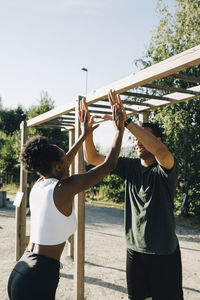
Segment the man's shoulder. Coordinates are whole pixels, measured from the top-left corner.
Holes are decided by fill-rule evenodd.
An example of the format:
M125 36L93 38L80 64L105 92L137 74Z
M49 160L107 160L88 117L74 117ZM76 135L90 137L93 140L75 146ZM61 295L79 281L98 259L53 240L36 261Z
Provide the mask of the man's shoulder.
M126 157L120 156L118 160L119 161L122 163L126 163L135 164L140 162L140 159L138 158L130 157Z
M141 163L140 164L140 160L139 158L127 157L119 157L118 162L118 166L123 167L125 167L127 169L132 168L140 165Z
M119 175L121 178L126 179L129 173L130 175L131 169L132 171L136 169L136 165L139 160L137 158L123 157L119 157L117 165L115 169L116 170L113 170L112 174Z

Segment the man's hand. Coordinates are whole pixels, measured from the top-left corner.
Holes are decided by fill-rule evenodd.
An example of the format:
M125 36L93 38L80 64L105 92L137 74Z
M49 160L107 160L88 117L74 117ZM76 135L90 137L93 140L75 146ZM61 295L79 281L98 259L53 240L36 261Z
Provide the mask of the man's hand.
M120 95L116 94L116 92L111 90L110 89L108 96L108 97L112 111L113 112L115 104L118 104L120 107L121 111L123 115L124 122L128 119L125 109L121 100ZM106 114L102 117L105 119L109 120L113 120L113 116Z
M113 122L116 129L120 131L124 131L124 116L122 111L122 107L118 104L114 104L113 107Z
M99 125L100 124L97 124L93 126L94 121L95 117L96 116L90 116L86 102L85 98L81 98L83 99L81 100L78 113L79 113L79 117L81 124L81 128L83 136L84 135L88 135L92 133Z

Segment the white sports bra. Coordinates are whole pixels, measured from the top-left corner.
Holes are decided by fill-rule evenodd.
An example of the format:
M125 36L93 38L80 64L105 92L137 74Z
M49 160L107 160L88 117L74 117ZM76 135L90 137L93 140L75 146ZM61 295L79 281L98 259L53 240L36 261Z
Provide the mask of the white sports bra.
M76 217L73 209L70 216L66 216L61 213L56 207L54 202L53 195L55 187L59 180L55 178L49 178L47 179L41 180L35 183L30 193L30 199L31 221L31 226L30 241L37 244L44 245L56 245L64 242L73 234L76 229Z

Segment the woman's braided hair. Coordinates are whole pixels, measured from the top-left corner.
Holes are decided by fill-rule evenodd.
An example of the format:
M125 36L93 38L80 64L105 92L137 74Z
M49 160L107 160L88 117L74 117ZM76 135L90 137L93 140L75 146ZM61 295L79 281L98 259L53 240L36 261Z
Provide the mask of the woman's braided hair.
M46 138L38 135L29 139L23 147L20 156L20 161L22 162L23 166L23 167L26 171L39 173L44 176L50 174L52 169L53 163L60 161L61 156L61 152L59 148L55 145L49 144Z

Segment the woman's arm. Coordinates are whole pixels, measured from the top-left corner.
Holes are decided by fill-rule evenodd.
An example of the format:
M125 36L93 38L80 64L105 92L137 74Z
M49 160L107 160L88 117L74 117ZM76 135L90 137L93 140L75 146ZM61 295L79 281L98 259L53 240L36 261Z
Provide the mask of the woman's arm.
M81 122L82 128L82 132L78 139L69 150L66 154L69 165L71 164L74 158L82 144L87 137L88 135L92 135L93 131L99 126L99 124L92 126L93 124L89 126L88 121L87 111L82 109L82 107L79 107L79 118ZM82 104L84 100L82 100L80 106L84 105Z
M74 195L84 190L86 190L100 181L107 175L111 173L111 172L116 166L118 158L120 152L122 139L123 135L123 131L121 130L117 132L116 133L115 138L112 146L109 153L103 163L91 169L87 172L82 174L71 176L69 183L71 182L71 188L74 188L71 191ZM72 187L74 186L75 188Z

